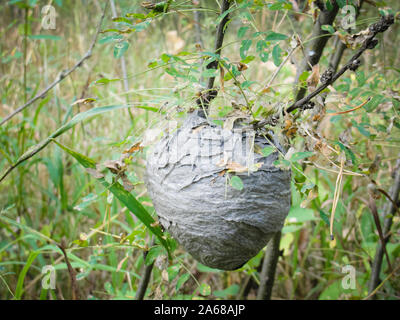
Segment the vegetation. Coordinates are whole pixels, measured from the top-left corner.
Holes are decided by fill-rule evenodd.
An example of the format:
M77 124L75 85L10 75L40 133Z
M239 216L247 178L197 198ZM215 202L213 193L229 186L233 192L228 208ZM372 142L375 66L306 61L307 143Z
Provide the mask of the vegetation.
M1 2L0 45L0 267L0 299L266 299L398 299L400 295L400 226L399 211L400 167L400 89L398 0L252 0L184 0L144 2L130 0L100 1L72 1L10 0ZM188 113L206 105L211 121L229 128L238 117L246 118L256 130L272 130L289 150L275 164L292 171L292 206L282 230L264 250L237 271L223 271L209 268L195 261L159 224L144 182L146 153L152 144L175 123L179 125ZM241 179L233 174L229 188L243 189ZM275 151L267 148L260 151L265 155ZM52 273L56 276L52 287Z

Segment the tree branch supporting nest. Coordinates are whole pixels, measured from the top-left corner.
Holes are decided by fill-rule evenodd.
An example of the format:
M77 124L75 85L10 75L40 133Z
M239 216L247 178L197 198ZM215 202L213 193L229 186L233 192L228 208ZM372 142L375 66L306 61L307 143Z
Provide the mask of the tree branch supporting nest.
M311 37L312 41L306 52L305 56L297 73L296 78L296 88L299 81L299 78L303 72L309 70L318 63L322 55L324 49L331 35L328 31L321 29L321 26L326 25L331 25L335 19L339 9L338 5L335 0L333 3L333 8L329 10L321 3L317 1L316 4L321 11L315 24L313 30ZM302 99L306 93L306 89L302 87L297 91L296 96L296 101Z
M154 262L149 265L145 265L145 267L139 283L135 298L137 300L143 300L149 283L150 281L152 271L154 266ZM149 251L145 251L143 255L143 260L144 262ZM154 238L151 242L150 247L152 247L155 243Z
M260 285L257 294L257 300L270 300L274 283L277 264L279 258L280 252L279 247L280 245L281 233L279 230L270 241L267 247L264 259L261 273L260 278Z
M215 89L213 89L215 77L209 78L206 90L202 92L200 96L196 101L197 104L205 110L207 110L210 102L218 95L218 91ZM225 33L225 28L229 19L229 14L225 14L225 15L217 27L217 31L215 45L215 54L220 55L222 48L223 41ZM224 14L229 8L230 4L230 0L223 0L221 10L221 14ZM207 69L217 69L220 61L216 60L207 65Z

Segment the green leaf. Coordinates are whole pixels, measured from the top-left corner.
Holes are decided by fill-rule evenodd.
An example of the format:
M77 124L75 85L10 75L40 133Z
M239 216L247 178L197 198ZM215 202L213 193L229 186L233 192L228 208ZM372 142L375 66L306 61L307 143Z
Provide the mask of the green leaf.
M140 31L144 30L150 25L150 21L144 21L140 23L138 23L133 27L134 31L140 32Z
M346 158L350 158L352 161L353 165L356 165L357 163L357 161L354 153L348 148L344 145L338 141L337 140L336 144L339 145L340 149L345 152L346 156Z
M60 36L52 35L48 35L42 34L44 35L29 35L28 38L36 40L60 40L63 38Z
M333 6L331 0L326 0L326 9L327 7L328 11L332 11L333 10Z
M348 1L349 0L336 0L339 7L340 8L342 8L347 5Z
M241 86L244 90L245 89L249 87L253 84L258 83L255 81L245 80L247 81L242 82Z
M343 287L343 283L344 277L347 273L343 273L340 279L332 283L325 288L320 295L318 299L321 300L336 300L341 299L345 295L350 298L355 297L352 299L359 299L363 294L367 280L365 276L357 276L355 280L356 282L355 289L350 288L346 289Z
M230 180L230 185L234 188L238 190L242 190L244 186L243 183L243 182L240 177L236 176L233 176Z
M329 217L322 209L318 207L318 210L320 217L325 223L329 228L330 225L330 221Z
M152 225L155 221L154 219L147 211L142 205L132 194L125 190L121 184L116 181L111 184L109 184L104 177L97 179L97 180L112 193L123 204L158 238L160 242L167 250L169 255L170 253L169 247L166 241L163 237L163 234L159 226L153 227ZM88 168L96 168L96 164L95 161L65 146L53 139L52 139L59 147L74 157L83 167Z
M115 35L116 34L108 36L107 36L103 38L98 41L99 44L103 44L108 43L113 41L122 40L123 38L123 36L119 34Z
M271 32L266 36L265 40L268 41L277 41L284 40L288 38L288 36L284 34L273 32Z
M149 68L153 68L157 66L158 64L158 62L157 61L153 61L151 62L146 66Z
M243 26L245 27L240 27L238 31L237 36L238 38L242 38L245 34L249 28L249 26Z
M17 287L16 288L15 295L15 299L20 300L22 296L24 290L23 289L24 280L25 276L31 265L39 254L39 252L34 251L29 254L27 261L24 267L18 277Z
M265 50L268 46L266 41L264 40L259 40L256 45L256 50L259 55L262 62L264 62L268 61L269 53Z
M211 286L205 283L203 283L198 287L200 295L205 296L209 296L211 293Z
M371 137L371 133L366 129L365 129L363 125L359 125L353 120L351 121L353 125L357 128L360 133L369 138Z
M145 262L146 265L150 265L154 262L157 257L165 254L165 249L161 246L157 246L153 247L148 251L146 255Z
M6 177L12 170L42 150L54 139L67 131L82 121L97 115L107 112L132 107L128 105L111 105L109 106L96 107L76 115L69 121L62 126L54 132L48 137L39 143L35 145L30 147L24 154L20 156L16 162L3 173L0 177L0 181Z
M305 82L311 73L308 71L304 71L299 77L299 81L301 82Z
M316 220L316 219L313 213L313 210L305 208L302 208L299 206L295 207L291 207L288 216L287 215L288 222L302 222Z
M232 79L233 77L234 76L230 73L226 73L224 77L224 81L228 81Z
M275 45L272 52L273 60L274 64L278 67L281 63L281 53L282 51L279 45Z
M211 268L202 264L198 262L197 265L197 269L199 272L214 273L218 273L223 272L219 269L217 269Z
M144 106L135 106L135 108L136 108L142 109L154 112L158 112L159 110L159 108L147 106L143 105Z
M267 6L269 10L283 10L284 8L285 3L283 2L277 2L273 3L268 3Z
M91 193L89 194L83 198L80 204L75 206L74 209L75 210L80 211L88 206L92 203L98 200L98 195L94 194L95 193Z
M182 275L178 280L176 286L176 290L178 291L186 281L190 278L190 274L188 273L186 273Z
M245 59L248 51L251 46L252 42L252 40L247 39L242 41L240 49L240 55L241 59Z
M263 148L262 151L263 156L267 157L273 153L275 152L275 148L271 146L266 146L268 147Z
M255 56L249 55L251 56L247 56L245 59L241 60L242 63L246 64L254 60L255 58Z
M323 25L322 24L321 29L330 33L333 34L335 33L335 29L331 26L333 25Z
M269 53L264 51L259 54L259 55L262 62L267 62L269 57Z
M131 21L128 19L124 17L117 17L112 19L114 23L115 22L123 22L127 24L132 25L132 21Z
M259 52L260 52L267 48L268 46L267 42L264 40L259 40L256 44L256 51Z
M162 54L160 58L161 58L161 59L164 63L168 63L170 61L171 57L169 54L164 54L166 53Z
M311 152L297 152L293 154L290 159L292 161L297 161L311 156L315 153Z
M357 71L356 77L357 83L358 81L358 86L361 87L365 84L366 80L365 73L363 71L359 71L358 73Z
M364 107L367 112L371 112L375 110L379 105L380 104L382 103L385 98L383 95L377 95L375 94L372 98Z
M118 59L119 58L125 53L129 46L129 42L125 41L121 41L123 42L118 42L114 47L114 57Z
M179 273L180 269L180 265L178 263L167 268L168 276L169 281L173 281Z
M103 85L107 84L111 82L115 82L121 80L119 79L112 79L103 78L96 80L94 83L94 84L99 85Z
M238 284L234 284L223 290L218 290L213 292L213 295L218 298L222 298L226 299L230 296L236 296L239 292L240 287L239 286Z

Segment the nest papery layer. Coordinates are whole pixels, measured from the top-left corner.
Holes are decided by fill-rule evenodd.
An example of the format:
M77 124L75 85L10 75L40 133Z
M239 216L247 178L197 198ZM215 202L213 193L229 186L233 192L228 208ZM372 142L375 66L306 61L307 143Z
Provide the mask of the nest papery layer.
M261 149L269 145L268 141L261 137L255 136L254 132L244 131L239 129L227 130L209 123L202 117L193 112L179 129L163 138L149 153L147 159L147 182L148 190L161 223L182 246L196 259L209 267L227 270L237 269L258 253L267 243L276 231L281 229L290 207L290 171L282 170L272 164L279 157L277 152L265 157L253 151L256 144ZM238 174L244 185L243 190L238 190L229 185L229 179ZM249 169L244 172L228 173L223 169L233 163Z

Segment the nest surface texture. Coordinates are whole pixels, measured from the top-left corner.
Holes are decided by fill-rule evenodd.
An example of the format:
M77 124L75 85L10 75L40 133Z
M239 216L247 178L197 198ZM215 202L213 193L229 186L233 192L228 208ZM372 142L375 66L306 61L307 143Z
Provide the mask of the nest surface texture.
M210 267L226 270L233 270L239 268L260 251L277 231L281 229L290 208L290 171L282 170L274 166L273 162L278 159L278 152L273 153L266 157L254 151L255 147L259 150L269 145L268 140L236 129L228 130L210 123L196 112L188 116L181 127L174 132L162 138L147 155L147 187L161 224L195 259ZM229 173L223 166L230 163L239 164L253 169L249 171ZM229 185L229 180L237 174L243 182L243 190L238 190ZM256 171L253 164L258 164ZM275 146L281 147L274 141Z

